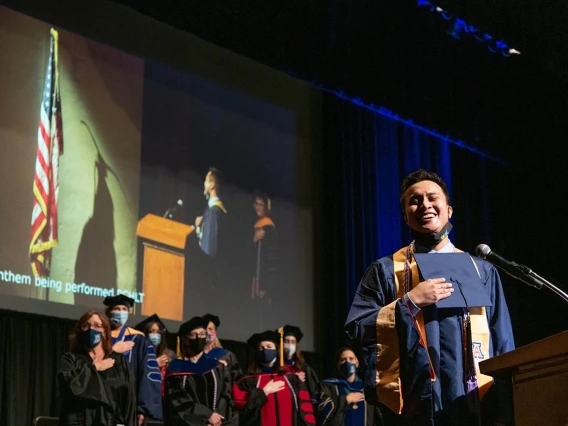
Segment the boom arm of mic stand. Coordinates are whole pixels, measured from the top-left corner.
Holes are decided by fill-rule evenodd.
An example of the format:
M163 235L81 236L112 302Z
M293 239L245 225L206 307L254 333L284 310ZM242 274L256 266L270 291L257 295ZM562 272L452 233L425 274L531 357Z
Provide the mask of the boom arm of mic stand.
M557 287L553 284L542 277L538 275L538 274L531 270L530 269L528 275L542 282L544 286L545 286L562 298L564 301L568 302L568 294Z

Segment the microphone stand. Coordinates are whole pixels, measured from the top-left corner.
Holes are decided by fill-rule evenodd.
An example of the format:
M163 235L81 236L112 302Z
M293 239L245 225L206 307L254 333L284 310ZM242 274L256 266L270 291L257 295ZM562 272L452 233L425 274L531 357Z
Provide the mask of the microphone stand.
M557 287L553 284L537 274L533 271L531 269L528 275L543 282L544 286L545 286L549 289L555 293L567 302L568 302L568 294Z
M533 279L542 283L540 287L533 286L536 288L540 289L543 285L555 293L567 302L568 302L568 294L550 282L539 275L531 269L526 266L522 265L518 265L520 271L524 274L531 277Z

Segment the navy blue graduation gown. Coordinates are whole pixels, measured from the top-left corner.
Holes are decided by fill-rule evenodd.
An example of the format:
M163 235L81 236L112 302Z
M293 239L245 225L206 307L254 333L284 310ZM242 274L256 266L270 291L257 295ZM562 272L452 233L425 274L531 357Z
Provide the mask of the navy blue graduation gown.
M427 425L464 425L477 424L478 417L468 405L464 381L462 324L462 317L459 309L437 309L433 306L422 309L428 342L428 352L419 342L420 336L416 329L413 318L404 302L398 298L394 274L393 255L376 261L369 266L359 285L348 316L345 327L360 358L367 402L384 403L377 395L386 390L377 387L377 345L387 346L392 342L377 340L377 334L389 335L387 329L377 329L377 322L381 308L395 304L395 315L390 325L398 339L399 359L393 361L392 370L400 374L400 390L394 380L387 391L396 399L402 395L403 405L401 415L393 417L402 424ZM474 257L483 283L493 305L485 310L490 332L489 353L476 353L479 360L515 349L510 318L499 275L493 265ZM432 382L430 372L431 360L437 379Z
M124 334L124 341L134 341L134 346L132 350L128 351L123 354L129 363L135 380L135 386L137 398L137 412L156 420L162 420L162 402L161 398L162 392L162 382L161 371L158 365L154 347L146 337L146 336L137 330L128 327ZM117 331L113 331L113 345L120 339L116 337Z

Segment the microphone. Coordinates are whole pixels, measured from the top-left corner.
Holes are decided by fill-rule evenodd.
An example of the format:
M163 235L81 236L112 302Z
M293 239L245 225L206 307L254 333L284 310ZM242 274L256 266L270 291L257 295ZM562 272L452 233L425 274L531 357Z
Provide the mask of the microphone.
M476 247L475 252L478 257L486 260L506 272L510 276L523 282L528 285L538 289L541 289L544 283L539 278L534 276L532 271L529 267L515 263L514 261L509 261L491 250L489 246L485 244L481 244Z
M166 210L166 211L163 217L166 218L173 218L173 216L178 208L182 206L183 206L183 200L179 198L176 204L176 205Z

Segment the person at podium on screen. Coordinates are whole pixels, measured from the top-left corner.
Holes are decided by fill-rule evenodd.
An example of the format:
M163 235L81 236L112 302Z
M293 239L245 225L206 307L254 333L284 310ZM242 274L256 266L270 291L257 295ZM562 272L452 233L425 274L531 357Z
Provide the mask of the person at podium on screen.
M207 208L202 216L195 218L195 228L200 248L204 253L213 258L217 257L219 250L219 235L221 231L223 218L228 213L219 197L220 188L222 183L222 174L218 169L211 167L206 175L204 183L204 195L208 203Z
M401 185L400 200L404 220L410 228L414 241L390 256L377 260L370 265L360 282L347 319L345 327L361 360L366 400L381 407L386 424L463 425L494 424L496 418L509 413L497 411L504 390L489 377L480 375L477 362L514 349L513 334L508 310L498 272L490 263L460 252L447 237L452 227L449 221L453 213L446 184L437 174L420 169L404 178ZM479 288L473 295L463 296L469 288Z
M136 383L136 388L138 423L142 424L145 419L162 420L161 387L162 377L156 358L156 354L153 346L148 340L143 333L126 325L130 310L134 304L134 300L124 295L106 297L103 302L106 307L105 314L109 319L111 326L112 347L113 351L124 355L129 363Z
M112 351L110 324L103 314L96 311L88 311L77 322L70 337L72 351L65 353L62 357L58 374L59 390L62 398L59 425L89 426L94 425L118 425L133 426L137 424L136 409L135 381L127 361L123 355Z

